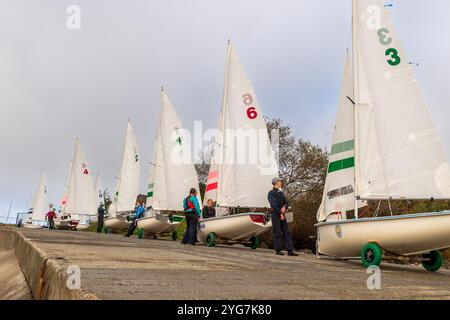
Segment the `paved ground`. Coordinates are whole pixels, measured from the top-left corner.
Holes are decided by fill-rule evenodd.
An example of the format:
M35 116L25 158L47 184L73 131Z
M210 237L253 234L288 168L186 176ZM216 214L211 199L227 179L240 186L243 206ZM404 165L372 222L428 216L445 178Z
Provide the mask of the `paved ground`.
M186 246L167 240L146 240L130 239L117 235L109 235L80 232L37 230L22 230L23 234L47 254L63 257L60 263L80 265L82 272L82 286L91 291L101 299L423 299L450 299L450 272L446 270L435 274L429 273L418 267L386 264L382 266L381 290L372 291L367 289L367 280L369 276L357 262L347 262L324 259L316 259L314 255L304 254L298 257L278 257L269 250L252 250L248 248L223 246L211 248L203 246Z
M14 252L14 249L7 250L0 247L0 300L27 300L32 299L30 291L24 276L20 269L19 264Z

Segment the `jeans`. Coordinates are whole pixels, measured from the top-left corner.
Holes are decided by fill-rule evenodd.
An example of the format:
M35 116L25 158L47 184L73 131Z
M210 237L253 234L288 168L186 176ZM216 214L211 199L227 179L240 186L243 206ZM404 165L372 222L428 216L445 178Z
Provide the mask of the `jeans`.
M127 236L131 236L134 232L137 225L136 218L133 218L132 222L128 231L126 235Z
M48 226L49 230L55 229L54 228L54 220L52 219L48 219Z
M97 233L101 233L103 228L104 222L104 220L102 219L98 219L97 228Z
M280 214L276 213L272 213L272 220L273 242L274 248L277 252L281 250L282 240L282 236L284 236L285 244L287 252L293 251L293 247L291 235L290 236L288 225L286 218L282 221L281 220Z
M185 244L190 243L188 244L195 245L197 238L197 232L198 218L197 214L187 212L189 213L185 213L186 229L183 238L182 243Z

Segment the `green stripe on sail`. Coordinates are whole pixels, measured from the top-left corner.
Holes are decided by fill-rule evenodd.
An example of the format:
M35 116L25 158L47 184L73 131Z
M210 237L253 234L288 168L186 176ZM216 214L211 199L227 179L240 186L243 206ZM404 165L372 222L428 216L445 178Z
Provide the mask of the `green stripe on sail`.
M332 173L338 171L354 167L355 163L355 159L356 158L353 157L349 158L333 162L330 163L328 169L328 173Z
M354 150L355 144L354 140L349 140L351 141L347 141L333 145L331 151L331 155L333 155L344 152L352 150Z
M147 193L147 198L149 198L153 196L153 191L151 191Z

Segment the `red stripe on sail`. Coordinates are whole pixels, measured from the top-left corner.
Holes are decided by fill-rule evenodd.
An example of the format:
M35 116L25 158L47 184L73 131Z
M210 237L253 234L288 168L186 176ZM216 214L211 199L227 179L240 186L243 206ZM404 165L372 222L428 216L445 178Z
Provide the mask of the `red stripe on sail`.
M218 177L218 171L213 171L215 172L210 172L208 176L208 180L210 180Z
M218 182L213 182L215 183L208 184L206 188L206 191L204 192L208 192L209 191L218 189Z

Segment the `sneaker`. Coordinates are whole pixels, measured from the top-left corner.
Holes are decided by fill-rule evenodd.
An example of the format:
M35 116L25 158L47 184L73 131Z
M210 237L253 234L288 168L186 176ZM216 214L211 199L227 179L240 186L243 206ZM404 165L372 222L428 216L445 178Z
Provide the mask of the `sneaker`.
M285 254L281 251L277 251L276 253L277 255L284 256Z
M289 251L288 254L288 256L298 256L300 255L292 251Z

